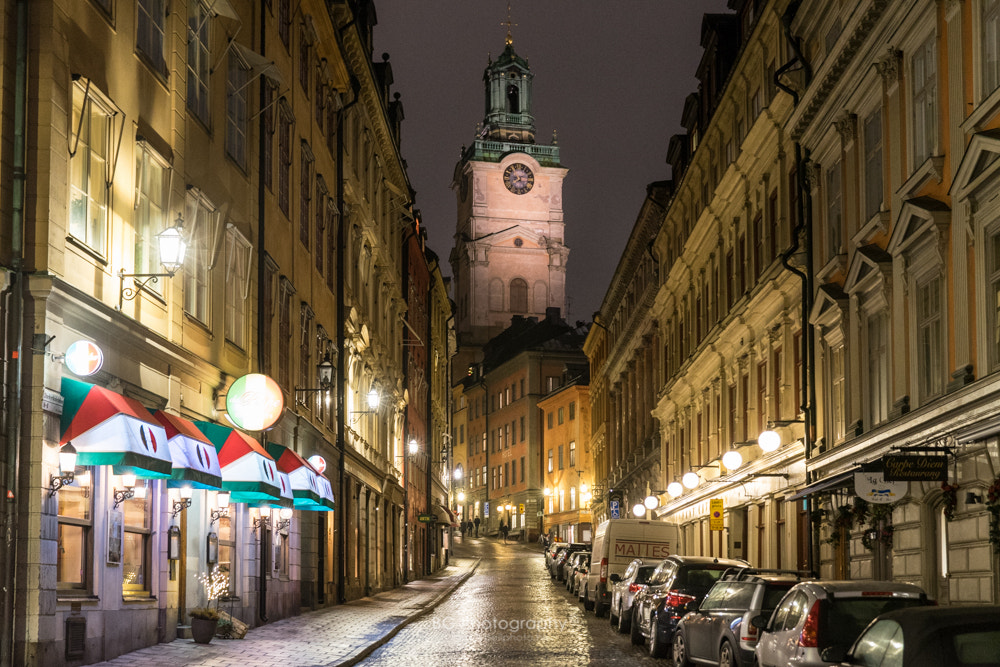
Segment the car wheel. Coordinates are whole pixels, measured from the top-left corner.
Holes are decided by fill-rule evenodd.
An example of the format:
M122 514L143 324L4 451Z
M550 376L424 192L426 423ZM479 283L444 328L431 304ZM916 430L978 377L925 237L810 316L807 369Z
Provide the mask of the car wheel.
M601 601L598 595L598 600L595 600L594 607L595 616L598 618L603 618L607 610L605 606Z
M619 633L623 634L630 631L631 625L631 617L629 613L620 613L618 617L617 629Z
M720 650L720 654L719 667L738 667L736 657L732 645L729 641L724 641Z
M688 658L685 642L681 632L677 631L674 636L672 645L673 651L673 661L674 667L689 667L691 664Z
M595 606L594 602L590 601L587 593L589 592L585 590L583 603L584 605L584 609L587 611L593 610Z
M666 647L663 646L663 643L659 637L659 633L657 627L656 628L657 623L655 615L651 615L650 619L649 642L649 655L654 658L661 658L666 656Z
M633 612L631 621L630 636L630 640L633 645L642 645L644 641L644 638L641 633L640 625L635 617L634 610Z

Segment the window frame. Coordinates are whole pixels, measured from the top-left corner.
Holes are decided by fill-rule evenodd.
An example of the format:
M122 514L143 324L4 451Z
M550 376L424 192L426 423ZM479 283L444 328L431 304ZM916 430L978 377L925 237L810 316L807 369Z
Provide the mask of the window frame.
M136 141L136 174L133 225L133 251L132 262L133 272L137 274L158 274L163 272L159 256L156 236L166 228L169 218L168 206L170 198L171 166L168 160L157 152L148 142L140 139ZM163 285L160 281L150 281L143 284L142 288L162 298L164 294ZM159 170L159 187L147 180L151 167ZM159 190L158 200L154 201L154 188ZM149 252L143 252L147 247Z
M168 75L166 59L166 38L167 0L137 0L136 7L136 35L135 50L152 70L163 78ZM144 24L148 28L144 31Z
M102 258L108 255L109 215L113 208L113 191L112 184L116 163L114 147L116 135L120 139L120 133L123 129L122 115L116 105L89 81L79 77L73 84L71 107L71 121L69 173L68 183L69 187L67 226L68 236L79 242ZM87 208L83 223L83 237L73 231L80 226L74 223L74 191L80 192ZM104 137L96 143L104 145L96 152L93 137L93 123L95 115L103 121ZM74 171L77 164L85 165L87 191L75 185ZM95 203L94 189L103 190L102 203ZM92 188L94 172L99 174L98 188ZM93 215L93 207L101 211L97 219Z
M248 113L250 101L249 94L252 68L235 49L230 51L227 66L226 132L225 145L226 155L243 170L247 170L248 146L249 132Z
M207 128L211 128L210 81L211 69L211 34L210 30L212 14L204 0L189 0L188 9L187 87L186 100L188 110Z
M97 476L95 468L76 466L73 482L62 487L57 493L56 517L57 521L56 566L55 572L57 596L72 595L89 595L93 589L94 581L94 499L96 495L93 491ZM62 546L61 533L63 525L80 529L81 583L60 581L61 572L60 563L62 554L66 552ZM87 507L84 517L75 517L68 514L62 514L64 494L77 493L82 494ZM88 473L91 481L90 486L82 486L80 482L84 473Z

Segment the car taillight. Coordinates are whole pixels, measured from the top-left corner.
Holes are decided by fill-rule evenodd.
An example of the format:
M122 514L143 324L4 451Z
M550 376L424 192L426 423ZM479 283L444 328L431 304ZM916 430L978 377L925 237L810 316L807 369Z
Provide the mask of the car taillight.
M818 648L818 636L820 609L820 601L816 600L805 619L798 643L799 647Z
M643 589L644 585L636 583L633 583L629 585L629 591L632 593L636 593Z
M741 641L756 641L758 633L758 628L750 623L745 621L741 624L744 626L742 631L746 634L741 634Z
M600 565L600 583L605 584L607 579L608 569L608 562L607 558L602 558Z
M665 601L667 606L676 607L680 607L696 600L694 596L683 594L677 590L668 591Z

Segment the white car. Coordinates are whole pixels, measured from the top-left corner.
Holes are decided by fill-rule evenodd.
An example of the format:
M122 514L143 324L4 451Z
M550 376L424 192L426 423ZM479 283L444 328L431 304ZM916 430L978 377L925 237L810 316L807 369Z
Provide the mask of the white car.
M613 585L609 613L609 619L612 626L617 628L619 632L625 633L630 630L632 602L636 594L644 588L658 563L646 564L640 559L635 559L627 567L623 575L613 574L609 578Z

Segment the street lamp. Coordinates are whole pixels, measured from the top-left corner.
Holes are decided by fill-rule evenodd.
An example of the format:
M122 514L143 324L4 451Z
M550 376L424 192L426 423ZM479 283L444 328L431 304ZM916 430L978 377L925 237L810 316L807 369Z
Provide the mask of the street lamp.
M186 248L186 243L183 232L183 219L179 213L173 227L166 228L156 236L160 260L164 273L140 273L130 274L126 273L124 268L119 271L120 285L120 294L118 310L122 309L124 300L133 300L148 283L156 283L160 277L172 277L183 265ZM133 285L125 287L125 278L132 278Z
M690 471L682 475L682 482L683 486L690 490L695 489L700 483L700 478L698 474L694 472Z
M731 450L722 455L722 465L729 471L734 471L741 467L743 463L743 457L737 450Z
M758 444L763 452L768 453L775 451L781 446L781 437L774 429L778 427L786 427L792 424L805 422L802 420L770 420L767 424L767 429L762 432L758 439Z
M646 513L646 508L644 504L640 502L633 505L632 509L632 513L634 517L640 518L644 517Z
M295 388L296 394L301 393L305 394L317 392L329 392L333 385L334 364L329 349L324 354L323 358L316 366L316 370L319 382L319 388ZM327 399L329 402L329 395Z
M674 481L667 485L667 492L672 498L676 498L683 494L684 487L680 482Z
M69 442L60 448L59 459L59 475L52 475L50 478L50 486L49 497L53 496L61 487L72 483L74 479L77 454L75 447Z

